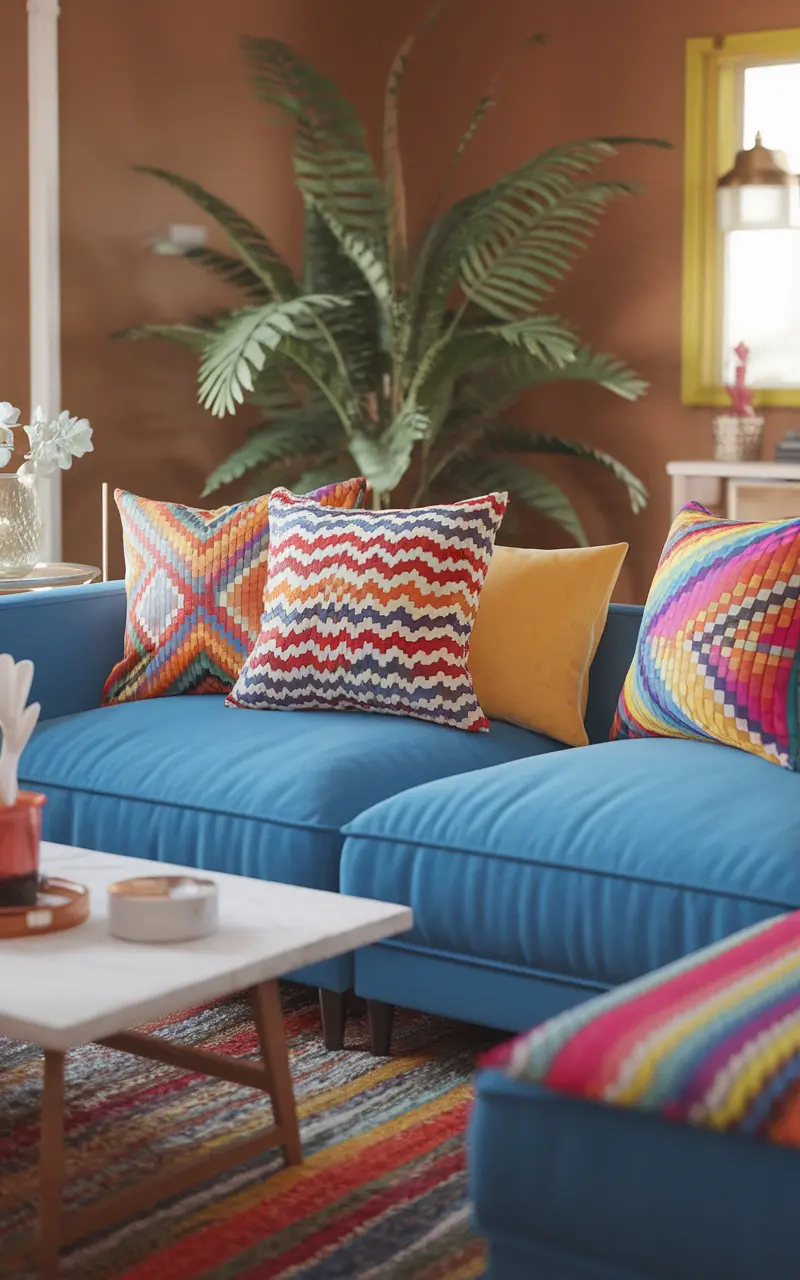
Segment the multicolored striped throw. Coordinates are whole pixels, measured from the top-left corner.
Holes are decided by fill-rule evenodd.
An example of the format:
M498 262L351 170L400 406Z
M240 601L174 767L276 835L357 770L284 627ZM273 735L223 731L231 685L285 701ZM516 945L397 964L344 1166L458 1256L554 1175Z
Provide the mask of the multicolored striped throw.
M800 654L800 519L753 523L719 519L694 502L680 511L670 531L645 607L637 649L621 695L611 737L620 738L664 736L705 739L741 748L790 769L798 768L798 722L797 689Z
M115 494L122 524L126 566L127 610L123 657L108 676L103 693L103 705L174 694L229 693L258 634L267 574L269 531L268 496L213 510L200 510L176 503L148 500L118 489ZM318 489L309 499L321 505L352 507L363 502L367 481L360 478Z
M758 924L702 951L568 1011L483 1057L482 1064L502 1067L512 1078L540 1083L554 1091L602 1103L656 1113L667 1119L720 1131L733 1131L787 1145L800 1146L800 911Z
M336 511L278 489L270 496L270 565L261 633L228 700L232 706L254 709L351 709L410 716L461 729L486 730L489 725L477 700L467 662L471 633L496 534L506 508L507 494L494 494L447 506L381 511Z

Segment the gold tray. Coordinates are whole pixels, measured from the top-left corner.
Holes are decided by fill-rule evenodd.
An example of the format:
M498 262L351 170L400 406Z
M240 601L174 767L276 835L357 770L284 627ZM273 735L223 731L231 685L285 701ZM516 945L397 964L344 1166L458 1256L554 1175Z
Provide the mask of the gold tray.
M40 879L36 906L0 908L0 939L23 937L56 932L76 927L88 919L90 898L88 889L81 885L62 879L53 877Z

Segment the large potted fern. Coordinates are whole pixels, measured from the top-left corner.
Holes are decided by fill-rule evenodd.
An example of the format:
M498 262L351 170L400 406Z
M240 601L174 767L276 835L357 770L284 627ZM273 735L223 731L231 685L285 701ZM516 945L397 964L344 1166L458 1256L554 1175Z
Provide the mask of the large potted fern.
M402 484L404 498L416 504L493 488L509 490L513 499L553 519L579 543L586 541L582 523L561 487L530 464L540 454L573 455L607 467L626 487L635 512L647 502L643 484L622 463L591 446L509 423L504 414L523 391L554 379L590 381L630 401L644 394L647 385L619 360L587 348L565 322L541 307L549 294L564 279L609 204L634 192L629 183L597 180L594 170L623 144L647 139L596 139L552 147L490 185L442 210L442 196L421 238L412 245L407 231L405 186L398 136L399 95L415 36L402 44L390 68L385 92L382 177L368 148L363 125L336 85L285 43L269 38L244 38L242 45L259 99L289 118L294 130L294 173L305 211L303 269L296 273L254 224L194 182L162 169L142 169L183 192L217 224L233 252L193 249L187 259L243 291L242 308L190 323L140 326L129 336L166 338L188 345L200 354L199 399L216 415L234 414L245 401L257 406L261 420L207 482L205 494L253 472L264 487L276 478L302 489L355 472L366 475L380 504ZM452 159L449 179L493 103L489 96L481 98Z

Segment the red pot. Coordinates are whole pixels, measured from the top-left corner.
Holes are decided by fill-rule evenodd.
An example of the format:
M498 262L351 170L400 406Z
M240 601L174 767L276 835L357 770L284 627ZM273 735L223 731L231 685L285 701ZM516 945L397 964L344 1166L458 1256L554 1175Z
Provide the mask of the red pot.
M0 908L32 906L36 904L39 878L39 856L41 836L41 809L47 799L43 794L20 791L14 806L0 806Z

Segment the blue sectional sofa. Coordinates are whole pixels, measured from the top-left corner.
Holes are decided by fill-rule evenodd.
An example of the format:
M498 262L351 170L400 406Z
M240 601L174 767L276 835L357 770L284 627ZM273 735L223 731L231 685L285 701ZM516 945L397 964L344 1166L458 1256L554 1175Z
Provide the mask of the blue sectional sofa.
M800 906L800 777L740 751L710 744L664 740L607 742L613 711L635 645L641 610L613 606L591 673L587 726L593 746L571 750L522 728L495 722L488 734L470 734L408 719L335 712L259 712L225 709L222 697L183 697L99 709L101 685L122 650L125 597L122 583L0 598L0 650L36 661L34 694L42 703L42 722L22 758L23 785L46 792L45 835L60 842L408 903L415 913L413 933L294 975L321 989L327 1043L341 1043L343 995L350 987L369 1000L374 1050L388 1051L392 1005L402 1005L514 1031L767 916Z

